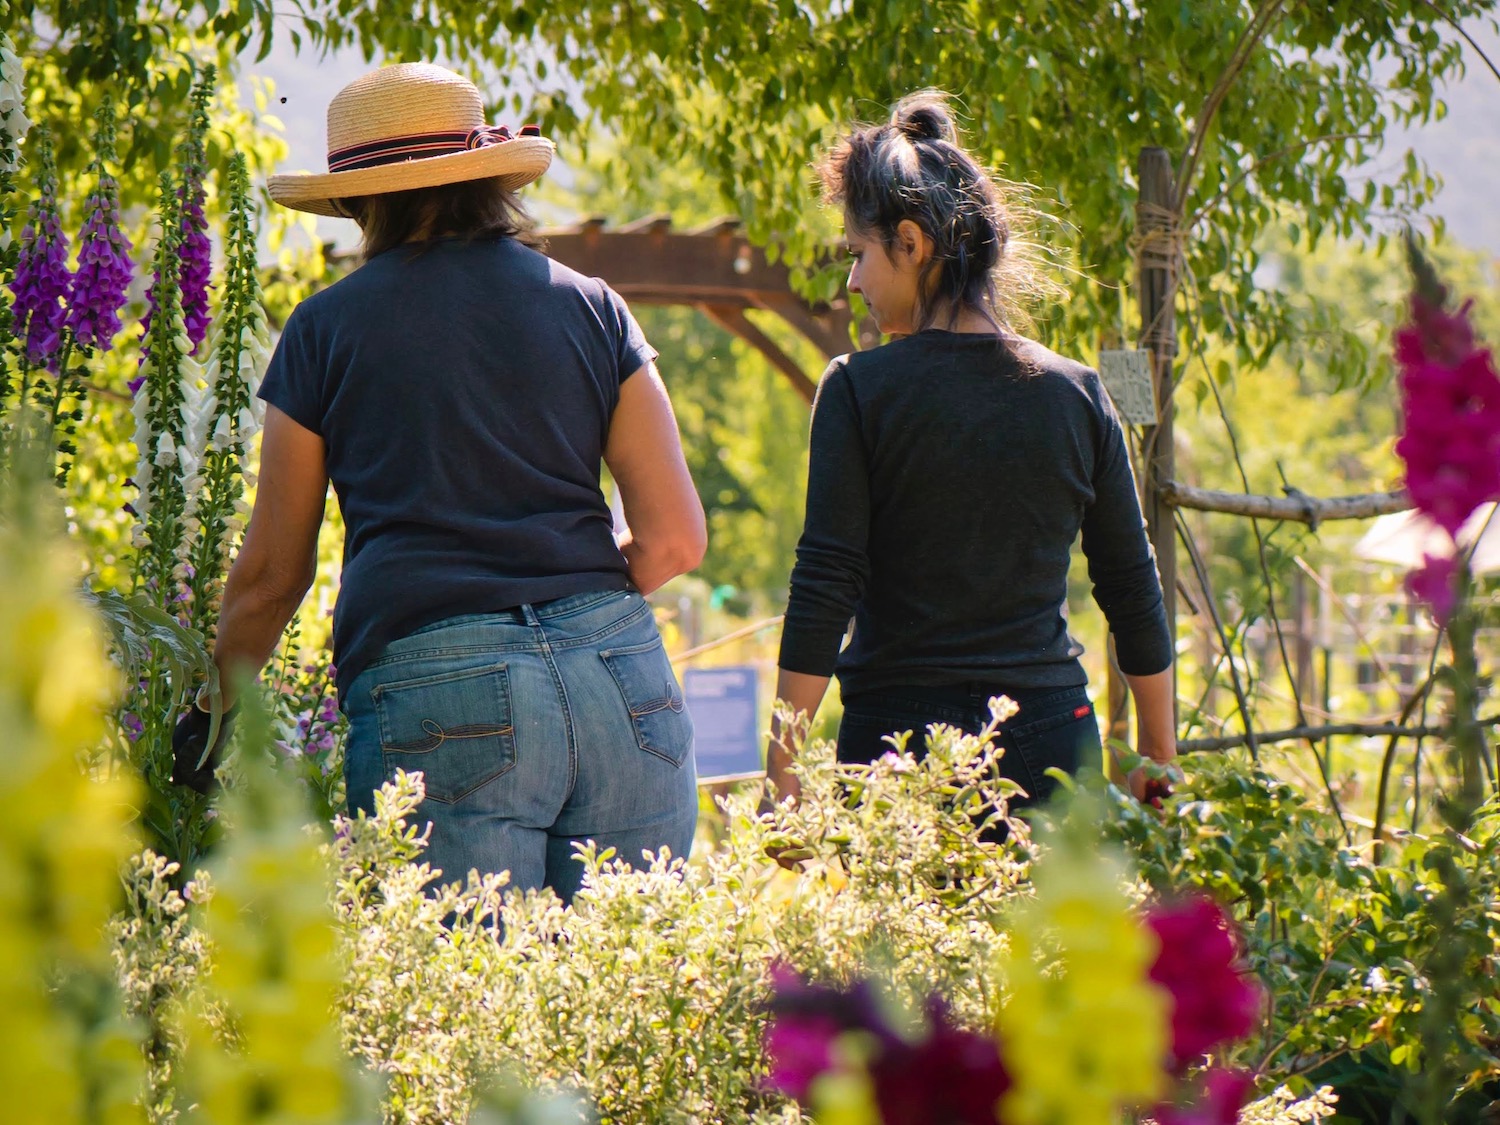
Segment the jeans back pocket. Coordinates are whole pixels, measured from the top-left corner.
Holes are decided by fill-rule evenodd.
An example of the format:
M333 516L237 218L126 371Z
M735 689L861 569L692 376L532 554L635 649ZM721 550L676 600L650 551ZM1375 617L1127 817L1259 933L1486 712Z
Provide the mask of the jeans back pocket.
M378 684L371 691L380 730L383 762L387 777L397 769L424 774L427 798L451 804L512 769L517 761L507 667L502 664Z
M683 694L659 636L646 643L599 652L601 657L616 682L632 721L639 747L679 767L692 746L692 722L686 712Z

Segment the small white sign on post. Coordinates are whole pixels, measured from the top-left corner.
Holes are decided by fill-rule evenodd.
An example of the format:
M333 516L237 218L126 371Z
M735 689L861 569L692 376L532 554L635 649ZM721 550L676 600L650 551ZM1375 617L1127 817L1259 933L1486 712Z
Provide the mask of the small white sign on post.
M1099 358L1101 379L1123 423L1127 425L1142 426L1154 425L1159 421L1154 381L1151 369L1150 352L1145 350L1105 350L1100 352Z

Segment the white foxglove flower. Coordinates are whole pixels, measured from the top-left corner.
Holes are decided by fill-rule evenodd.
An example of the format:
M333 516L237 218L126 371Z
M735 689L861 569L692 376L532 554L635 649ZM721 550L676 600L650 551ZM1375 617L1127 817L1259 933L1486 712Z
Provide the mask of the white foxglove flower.
M19 144L32 126L25 113L24 68L21 61L14 51L13 41L6 35L0 33L0 167L7 171L15 171L19 164Z
M219 452L226 450L233 444L233 437L230 416L226 413L220 415L214 429L210 440L212 449Z
M156 467L167 467L172 465L176 462L178 452L177 445L170 431L161 434L154 461Z

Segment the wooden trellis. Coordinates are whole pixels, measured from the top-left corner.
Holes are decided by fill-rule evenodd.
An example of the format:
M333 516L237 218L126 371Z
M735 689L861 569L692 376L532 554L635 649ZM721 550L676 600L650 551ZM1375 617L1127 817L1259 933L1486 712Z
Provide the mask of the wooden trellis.
M742 234L739 219L725 218L693 231L674 230L669 218L654 216L612 229L601 219L590 219L576 226L545 231L548 256L582 273L603 278L630 303L692 306L762 353L809 404L817 387L814 378L745 315L754 308L773 313L815 345L826 360L852 350L849 303L841 298L829 304L812 304L794 292L787 267L771 261ZM872 325L861 325L859 347L870 347L878 340Z

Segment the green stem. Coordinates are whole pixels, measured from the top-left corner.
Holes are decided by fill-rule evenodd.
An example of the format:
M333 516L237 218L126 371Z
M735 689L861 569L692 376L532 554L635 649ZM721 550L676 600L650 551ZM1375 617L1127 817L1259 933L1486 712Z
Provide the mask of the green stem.
M1448 826L1458 832L1466 832L1475 812L1483 801L1482 757L1487 753L1483 733L1478 720L1479 690L1479 672L1475 644L1477 624L1471 601L1473 580L1468 568L1465 564L1460 571L1457 608L1448 629L1449 643L1453 663L1451 735L1450 744L1459 785L1457 797L1443 802L1439 810Z
M64 331L55 389L51 401L49 419L49 441L55 436L68 373L68 367L73 347L73 335L71 331Z
M1462 1087L1472 1050L1461 1029L1460 1017L1471 997L1466 995L1471 963L1461 924L1473 894L1468 876L1456 859L1453 844L1447 839L1433 844L1423 862L1438 879L1430 909L1434 925L1433 944L1424 967L1430 990L1423 1004L1420 1029L1424 1057L1422 1070L1416 1081L1416 1118L1425 1125L1442 1125L1449 1104ZM1467 832L1482 801L1482 758L1487 752L1478 718L1479 672L1475 646L1477 616L1472 603L1473 579L1466 559L1460 562L1455 612L1448 626L1451 701L1448 746L1458 784L1456 794L1439 798L1436 811L1455 837Z

